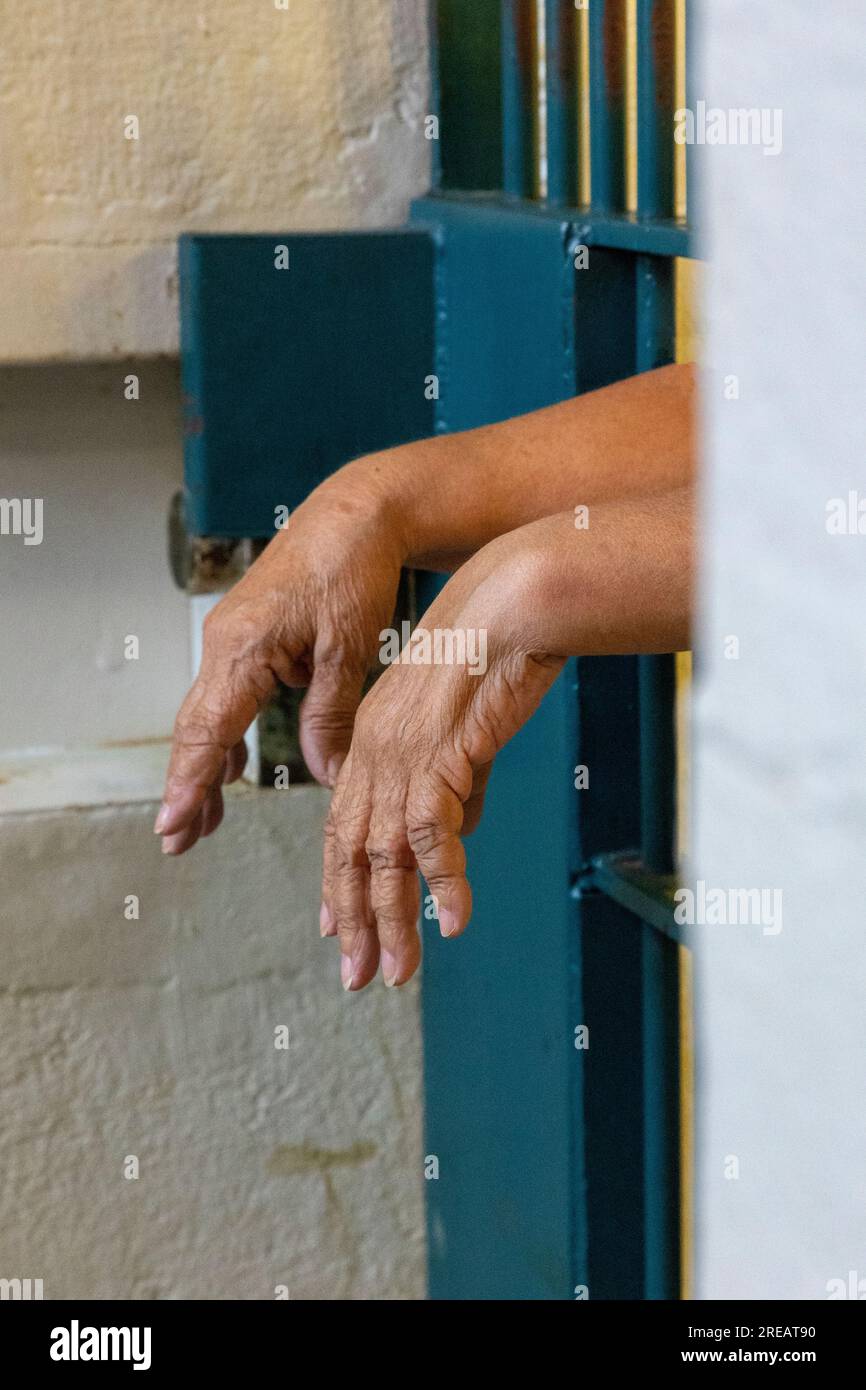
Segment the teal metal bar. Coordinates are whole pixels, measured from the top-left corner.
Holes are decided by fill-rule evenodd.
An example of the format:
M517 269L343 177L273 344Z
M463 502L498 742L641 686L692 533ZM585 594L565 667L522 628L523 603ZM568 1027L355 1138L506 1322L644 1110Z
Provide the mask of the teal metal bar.
M647 925L641 931L644 1101L645 1267L645 1299L677 1299L681 1293L680 1170L679 962L677 945Z
M577 204L579 184L577 29L577 10L572 0L545 0L547 183L549 201L556 204Z
M639 658L641 763L641 845L644 865L651 873L672 874L675 868L676 772L676 749L674 715L676 684L675 656L666 654Z
M641 217L672 218L674 213L674 122L675 0L637 0L637 150L638 160L637 181L638 212Z
M673 655L640 657L641 804L641 842L645 866L653 872L670 873L674 868L676 754L674 725L675 659ZM636 258L637 302L637 367L639 371L651 370L672 361L675 354L674 266L670 259L641 255Z
M531 198L534 191L534 166L535 162L533 104L535 81L533 70L535 47L533 29L535 11L532 0L502 0L502 20L503 185L504 191L511 196Z
M677 943L683 942L685 936L675 917L675 894L679 881L676 875L655 874L646 869L640 856L636 851L597 855L585 876L584 883L587 888L594 887L627 909L637 917Z
M436 0L436 46L438 57L435 89L438 93L439 138L438 173L441 187L464 190L501 189L503 162L503 116L501 58L501 0Z
M536 201L507 199L500 193L479 191L461 195L452 190L439 190L424 201L431 203L440 201L488 209L505 208L511 213L519 209L526 217L573 223L576 236L586 245L660 257L687 257L694 254L688 228L681 222L670 220L641 219L629 213L607 213L585 208L574 208Z
M590 136L591 158L591 202L594 209L604 212L621 211L625 206L625 43L626 27L625 0L592 0L589 11L590 55Z
M649 924L641 930L642 1063L643 1069L643 1172L645 1188L645 1297L655 1300L680 1297L680 1269L679 946ZM675 656L666 654L639 657L639 686L641 770L640 800L641 856L645 870L654 875L672 875L675 869L676 783L675 699L676 687ZM635 263L637 311L636 359L639 371L650 370L673 360L675 353L674 264L670 259L639 254ZM664 199L667 187L663 150L649 142L656 151L655 181L645 171L644 192L650 211ZM644 33L644 42L656 36ZM644 109L643 120L651 119Z
M695 255L690 229L676 220L644 220L627 213L609 216L594 214L588 218L585 213L574 213L578 223L577 229L585 244L662 257L689 257Z

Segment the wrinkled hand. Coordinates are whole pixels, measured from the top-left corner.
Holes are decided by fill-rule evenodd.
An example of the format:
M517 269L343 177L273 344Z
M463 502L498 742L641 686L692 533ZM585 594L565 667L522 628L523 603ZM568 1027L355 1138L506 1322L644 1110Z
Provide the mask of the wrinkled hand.
M239 778L246 760L243 735L273 691L277 680L294 687L309 686L300 711L300 743L306 763L319 782L332 786L350 743L354 717L365 677L378 652L378 632L392 620L403 555L398 530L373 497L338 474L303 503L247 573L205 619L202 667L177 717L162 808L155 823L166 853L181 854L218 826L223 816L222 784Z
M532 560L513 549L507 535L479 551L451 580L422 619L419 629L486 634L486 670L472 675L470 665L394 663L379 679L358 710L351 748L338 779L325 834L322 921L323 935L339 934L343 987L358 990L374 978L380 959L386 985L405 984L420 963L418 870L423 873L437 904L441 934L454 937L466 927L472 906L461 835L473 829L480 816L486 784L495 755L528 719L563 666L564 658L545 653L540 645Z

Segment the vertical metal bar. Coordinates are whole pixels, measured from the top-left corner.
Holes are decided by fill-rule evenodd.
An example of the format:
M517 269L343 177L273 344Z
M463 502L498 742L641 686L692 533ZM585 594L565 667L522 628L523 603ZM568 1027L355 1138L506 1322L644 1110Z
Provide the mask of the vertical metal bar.
M676 751L674 705L676 686L675 655L640 657L639 664L641 772L641 826L642 856L645 867L657 873L668 874L675 870L675 807Z
M673 122L675 83L675 0L637 0L638 214L645 217L668 218L674 216L674 157Z
M501 0L473 0L468 6L464 0L435 0L436 8L440 183L444 189L496 190L502 187L503 133L501 41Z
M625 205L625 169L624 146L625 118L625 47L626 27L625 0L593 0L589 11L591 195L592 207L598 211L621 211Z
M645 1297L652 1299L678 1298L681 1291L680 1169L680 985L678 947L647 925L642 928L642 1021ZM640 796L642 858L648 870L671 874L675 867L676 790L676 742L675 721L676 657L672 654L639 658ZM675 280L673 260L641 255L636 260L637 370L649 370L675 360ZM639 211L661 213L666 186L661 150L641 134L644 122L655 119L655 112L639 99L638 149L656 149L655 159L641 181L639 156ZM640 47L647 42L647 30L639 36L638 69L646 64Z
M674 701L676 684L674 655L640 657L641 793L641 839L645 866L661 874L674 871L676 759ZM644 371L672 362L675 355L674 263L670 260L651 256L638 256L636 260L637 292L637 370Z
M645 1262L644 1267L645 1299L678 1299L681 1288L680 1209L680 1114L679 945L645 924L642 929L643 980L642 999L643 1035L644 1161Z
M579 127L578 66L578 11L571 0L545 0L546 67L547 173L549 201L574 205L578 203L580 186L578 136Z
M502 0L502 101L503 123L503 188L506 193L523 198L531 198L535 192L534 115L535 73L534 0Z
M697 50L697 36L701 13L700 0L689 0L685 22L686 70L685 90L686 94L686 105L694 114L698 97L699 61ZM700 188L697 148L694 143L686 146L686 202L688 223L693 227L701 227Z

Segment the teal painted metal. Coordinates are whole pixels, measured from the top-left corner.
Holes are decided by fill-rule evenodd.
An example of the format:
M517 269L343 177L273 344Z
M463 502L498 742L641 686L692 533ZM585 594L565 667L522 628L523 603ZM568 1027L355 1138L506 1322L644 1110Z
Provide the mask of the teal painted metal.
M488 423L566 398L574 392L574 272L568 251L572 240L570 223L566 219L528 217L506 200L427 197L416 201L411 208L412 225L429 228L437 245L436 274L436 358L441 397L436 404L436 429L449 432ZM546 339L517 331L521 320L528 326L542 320Z
M596 889L624 907L631 913L677 943L684 943L684 934L675 917L675 893L680 881L676 874L657 874L647 869L640 855L634 851L621 853L603 854L595 857L582 880L583 885L587 890Z
M424 975L425 1092L427 1100L427 1152L440 1156L440 1180L428 1187L431 1296L438 1298L562 1298L584 1284L592 1297L669 1296L660 1275L672 1261L668 1229L671 1187L654 1192L653 1181L664 1139L670 1149L669 1117L646 1078L659 1066L658 1043L669 1035L643 1008L667 979L648 972L644 931L635 915L585 877L584 866L595 856L639 842L640 831L639 666L634 658L581 659L545 701L537 715L498 759L481 830L468 849L476 906L472 929L460 943L426 942ZM632 374L638 356L639 283L634 256L597 248L586 271L574 270L575 225L498 199L433 198L418 201L412 217L432 230L437 249L437 429L456 430L490 422ZM572 1038L574 1027L587 1022L592 1036L607 1037L612 986L635 1005L618 1018L617 1058L595 1052L566 1059L552 1047L554 1025ZM569 759L568 774L581 763L592 769L589 789L562 802L562 757ZM556 1076L557 1104L545 1088L540 1112L541 1051ZM533 966L524 948L527 914L543 926L532 937ZM442 1149L460 1174L456 1185L442 1182ZM488 1102L508 1091L508 1114ZM505 1035L519 1038L519 1053L504 1047ZM544 1175L556 1174L557 1203ZM539 1270L556 1271L556 1281L539 1280ZM527 861L533 866L528 885L520 872ZM510 1224L497 1221L499 1210L511 1212Z
M571 885L578 858L574 780L577 740L573 662L569 664L536 715L496 760L481 828L467 844L475 906L471 928L458 942L442 942L433 929L426 933L423 971L426 1120L426 1151L440 1157L440 1179L427 1185L431 1298L569 1299L586 1275L586 1220L582 1172L582 1058L573 1032L580 1023L580 937ZM434 223L437 248L437 369L440 375L439 428L459 431L564 399L574 391L573 271L568 224L526 217L505 207L432 199L414 205L413 219Z
M589 10L590 59L590 93L591 199L593 208L600 212L621 211L625 206L625 31L626 25L625 0L592 0Z
M471 927L458 942L441 941L432 922L424 931L423 1016L425 1071L425 1153L439 1157L439 1178L427 1184L429 1296L434 1299L565 1300L574 1297L574 1285L587 1282L587 1240L582 1138L584 1052L575 1047L575 1029L585 1021L581 998L581 936L577 929L577 903L570 897L568 867L574 855L574 676L571 668L559 680L536 715L500 755L491 778L482 825L467 845L475 905Z
M506 194L521 197L531 197L534 190L534 134L533 111L535 86L533 69L535 49L533 32L534 16L534 0L502 0L502 81L503 103L503 188Z
M655 930L651 922L641 930L643 1081L643 1126L646 1242L645 1253L646 1298L676 1298L680 1291L680 1160L679 954L677 944ZM641 857L646 871L670 876L676 869L675 840L676 816L675 656L667 654L639 657L641 780ZM673 261L640 254L634 263L637 282L637 368L643 372L673 361L675 353L675 278ZM650 173L644 177L643 192L650 213L662 208L672 193L673 140L659 146ZM663 63L656 70L656 81L663 82Z
M637 0L637 131L638 141L637 196L639 213L644 217L671 218L674 212L674 191L673 142L675 10L674 0Z
M432 433L434 408L425 396L425 379L433 370L432 246L429 236L415 229L392 232L263 236L185 235L180 243L181 355L185 418L185 522L190 534L226 537L272 536L277 505L297 506L316 484L352 457ZM289 268L276 269L278 247L286 247Z
M438 178L442 187L465 190L502 188L503 167L503 121L501 0L436 0L432 9L436 30L436 91L441 129L437 154Z
M431 200L493 208L499 207L509 212L521 211L526 219L572 223L575 234L586 245L668 258L695 255L689 229L685 223L675 220L642 219L629 213L609 214L553 203L505 198L501 192L480 192L462 195L446 189L431 196Z
M545 0L546 96L547 169L548 199L553 204L577 204L579 185L577 39L577 10L574 5L558 0Z

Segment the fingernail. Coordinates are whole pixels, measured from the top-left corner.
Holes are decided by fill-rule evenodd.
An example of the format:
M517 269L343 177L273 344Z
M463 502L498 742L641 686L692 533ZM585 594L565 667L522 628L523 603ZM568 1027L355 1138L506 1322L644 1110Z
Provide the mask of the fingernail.
M456 916L453 912L446 908L440 906L439 913L439 922L441 935L446 938L456 935L459 929L458 921Z
M323 902L320 909L320 916L319 921L320 929L320 933L323 938L336 936L337 932L329 907Z
M346 955L341 955L341 979L344 990L350 990L354 979L354 969L351 957Z
M396 985L399 971L398 963L395 957L388 951L382 949L381 956L381 963L384 982L387 987L392 987Z
M173 848L168 837L161 842L161 852L165 855L173 854Z
M160 808L153 827L155 835L162 833L164 827L167 822L169 810L167 803L163 803Z
M328 782L331 789L335 786L343 761L342 757L336 755L329 760L327 771Z

